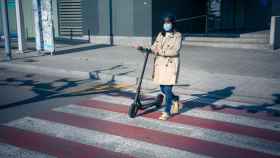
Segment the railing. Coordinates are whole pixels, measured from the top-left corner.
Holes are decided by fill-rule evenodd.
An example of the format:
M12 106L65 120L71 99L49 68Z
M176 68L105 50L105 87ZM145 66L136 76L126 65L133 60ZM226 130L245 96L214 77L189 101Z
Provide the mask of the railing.
M205 33L208 33L208 15L199 15L201 16L196 16L185 18L180 19L176 20L176 23L185 22L186 21L190 21L202 18L205 18Z

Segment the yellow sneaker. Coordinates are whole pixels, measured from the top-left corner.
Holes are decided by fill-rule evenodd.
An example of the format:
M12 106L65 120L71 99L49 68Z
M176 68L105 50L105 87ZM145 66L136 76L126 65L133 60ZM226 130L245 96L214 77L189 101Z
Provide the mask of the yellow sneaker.
M169 119L170 117L170 115L168 113L164 112L162 112L162 114L159 118L159 120L163 120L164 121Z
M180 109L181 110L183 106L182 105L179 101L179 97L177 95L176 97L173 101L173 103L171 107L171 114L174 115L180 113Z
M171 108L171 114L173 115L178 114L180 110L179 103L178 101L174 101Z

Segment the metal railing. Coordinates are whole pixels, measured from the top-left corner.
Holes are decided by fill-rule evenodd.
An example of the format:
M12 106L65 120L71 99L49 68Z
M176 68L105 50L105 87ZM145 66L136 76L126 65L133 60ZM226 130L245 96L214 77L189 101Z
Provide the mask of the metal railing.
M208 33L208 15L199 15L201 16L196 16L185 18L180 19L176 20L176 23L185 22L186 21L190 21L198 19L205 18L205 33Z

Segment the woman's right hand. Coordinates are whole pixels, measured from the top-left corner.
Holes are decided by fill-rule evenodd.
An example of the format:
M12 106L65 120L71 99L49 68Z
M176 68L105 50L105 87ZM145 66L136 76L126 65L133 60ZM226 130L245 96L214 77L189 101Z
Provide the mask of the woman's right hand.
M136 49L141 49L139 48L143 47L137 44L133 44L132 47Z

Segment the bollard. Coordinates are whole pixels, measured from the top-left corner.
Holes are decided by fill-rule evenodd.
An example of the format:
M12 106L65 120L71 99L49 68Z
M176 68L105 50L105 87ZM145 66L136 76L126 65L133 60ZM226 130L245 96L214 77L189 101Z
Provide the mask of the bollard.
M70 39L71 41L73 37L71 36L73 36L73 32L71 27L70 29Z
M26 40L28 40L28 35L29 37L28 33L28 29L26 27L25 31L26 29Z
M88 43L90 43L90 29L88 29Z

